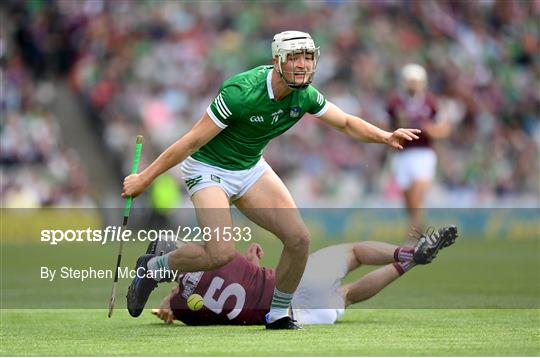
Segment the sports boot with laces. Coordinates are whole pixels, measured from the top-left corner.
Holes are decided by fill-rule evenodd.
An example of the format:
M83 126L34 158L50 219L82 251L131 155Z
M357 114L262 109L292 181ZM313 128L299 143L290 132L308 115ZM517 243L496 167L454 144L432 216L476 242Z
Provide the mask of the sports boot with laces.
M427 230L425 234L421 234L417 243L414 249L413 259L416 264L426 264L431 263L441 249L445 248L453 244L458 236L456 226L451 226L443 227L436 232L432 228Z

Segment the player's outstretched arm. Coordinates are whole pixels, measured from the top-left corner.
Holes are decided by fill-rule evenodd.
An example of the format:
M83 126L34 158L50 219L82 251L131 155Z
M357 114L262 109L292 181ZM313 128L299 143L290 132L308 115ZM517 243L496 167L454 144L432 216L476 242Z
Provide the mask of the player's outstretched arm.
M217 135L223 129L216 125L206 112L201 119L196 123L192 129L169 147L149 166L139 174L133 174L128 176L124 179L122 197L137 196L143 192L153 181L157 177L164 172L180 163Z
M328 102L329 107L325 114L320 117L323 121L354 138L365 142L386 144L396 149L403 149L402 144L406 141L410 141L420 138L416 135L421 132L419 129L406 129L402 128L398 129L393 132L387 132L368 122L358 117L346 113L332 103Z

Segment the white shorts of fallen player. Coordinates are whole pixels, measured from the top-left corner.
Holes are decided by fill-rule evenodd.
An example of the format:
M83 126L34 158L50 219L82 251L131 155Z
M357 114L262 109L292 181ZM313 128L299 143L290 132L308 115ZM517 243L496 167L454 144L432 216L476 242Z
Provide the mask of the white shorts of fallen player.
M196 192L207 187L216 186L222 188L229 198L231 202L236 200L243 196L267 170L271 168L263 158L252 168L245 170L229 170L213 166L196 160L189 156L181 165L182 179L185 181L189 195L191 196Z
M349 253L349 244L344 244L327 247L316 252L309 256L305 271L300 283L294 295L291 303L293 318L301 324L307 325L314 324L332 324L342 317L345 311L345 302L339 291L342 283L342 279L347 275L348 271L347 261Z
M434 150L430 148L410 148L394 154L391 165L393 173L401 190L408 190L415 181L432 181L435 175L437 160Z

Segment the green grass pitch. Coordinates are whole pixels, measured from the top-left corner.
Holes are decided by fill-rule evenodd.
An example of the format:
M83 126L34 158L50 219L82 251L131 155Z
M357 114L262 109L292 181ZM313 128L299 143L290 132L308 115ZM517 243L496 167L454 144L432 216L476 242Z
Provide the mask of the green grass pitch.
M467 310L413 309L368 309L364 310L350 310L339 324L331 326L314 326L298 332L267 332L261 327L187 327L179 324L168 326L161 324L148 312L136 320L130 318L126 311L116 312L114 318L107 320L105 310L46 310L2 311L2 328L2 355L61 355L123 355L136 356L173 355L206 356L221 355L244 356L286 355L295 356L349 356L353 355L386 356L428 355L477 356L520 355L539 355L539 329L538 310L520 309L471 309Z
M312 326L297 332L267 332L261 327L188 327L178 323L171 326L163 325L147 311L138 319L130 318L125 309L124 296L128 282L120 282L116 309L112 318L108 320L106 308L111 286L109 280L90 280L81 285L59 283L54 289L38 277L38 264L72 265L113 267L116 253L111 247L85 248L85 254L81 255L82 248L76 245L46 249L43 245L26 246L2 245L2 265L1 356L33 355L148 356L168 355L297 356L351 355L388 356L540 356L540 269L538 240L497 240L463 239L452 247L444 250L434 263L426 267L417 267L374 298L347 311L341 322L331 326ZM131 266L136 257L145 247L140 245L127 245L123 264ZM162 287L152 296L148 307L155 307L168 287ZM271 243L263 242L268 252L270 266L275 258ZM348 279L350 280L366 272L364 268ZM53 307L73 307L78 309L49 309ZM23 309L17 307L35 307Z

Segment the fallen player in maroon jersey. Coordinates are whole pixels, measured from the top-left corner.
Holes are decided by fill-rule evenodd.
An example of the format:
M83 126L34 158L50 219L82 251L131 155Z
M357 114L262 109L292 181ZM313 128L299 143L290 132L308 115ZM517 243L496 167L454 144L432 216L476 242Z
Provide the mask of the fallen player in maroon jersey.
M332 324L342 316L347 306L366 300L375 295L414 266L430 263L441 249L453 244L457 236L456 226L448 226L421 236L415 247L402 247L380 242L369 241L350 244L340 244L321 249L310 255L304 275L291 303L291 311L293 318L301 324ZM265 315L270 307L275 279L275 270L261 267L259 263L264 254L259 244L251 244L245 256L237 252L232 262L217 270L205 272L188 273L179 275L178 284L164 300L159 309L153 309L152 313L167 323L179 320L188 325L265 325ZM362 265L384 265L350 284L342 285L342 278ZM204 298L204 307L198 311L189 310L186 299L193 294L198 294Z

